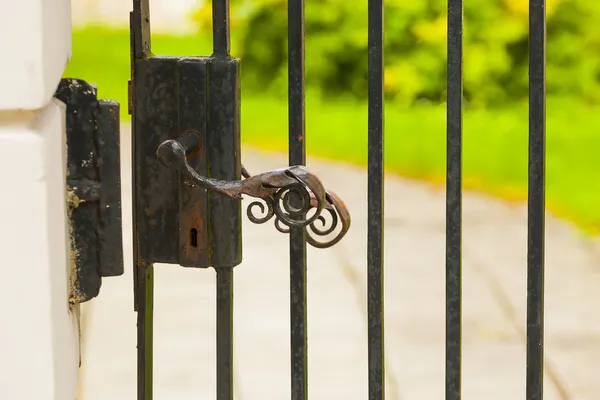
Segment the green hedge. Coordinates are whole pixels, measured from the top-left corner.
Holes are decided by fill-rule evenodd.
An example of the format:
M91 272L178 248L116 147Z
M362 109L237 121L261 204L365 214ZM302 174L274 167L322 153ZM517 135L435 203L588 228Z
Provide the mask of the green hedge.
M465 98L470 106L492 106L526 98L528 66L528 0L465 0L464 54ZM388 99L404 104L422 101L444 102L446 67L446 24L447 0L385 0L385 86ZM367 0L322 0L318 2L306 2L306 77L309 85L327 95L365 98L367 87ZM600 101L600 0L546 0L548 26L547 43L548 55L547 76L549 94L575 96L590 102ZM235 56L243 57L243 69L247 89L262 90L266 88L275 93L284 94L287 80L287 0L232 0L232 47ZM195 16L201 28L210 30L210 2L206 1Z

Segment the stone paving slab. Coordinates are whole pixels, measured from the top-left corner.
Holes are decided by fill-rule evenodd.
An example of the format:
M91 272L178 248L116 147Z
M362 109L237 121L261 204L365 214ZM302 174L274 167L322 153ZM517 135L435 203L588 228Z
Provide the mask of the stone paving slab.
M445 203L443 190L389 176L386 180L385 248L386 369L387 399L442 399L444 395L444 229ZM525 397L526 212L523 206L510 206L486 196L464 193L463 339L464 343L463 389L464 399L520 399ZM351 231L335 248L324 250L310 249L308 278L309 394L311 399L367 399L366 278L366 172L359 168L309 159L309 167L346 201L353 217ZM244 261L235 271L235 391L237 400L289 399L289 308L288 237L276 231L271 224L254 225L244 220ZM596 311L600 300L600 266L593 246L568 225L548 216L547 229L546 314L546 399L596 400L600 391L600 374L597 369L600 357L600 320ZM212 399L215 392L215 297L214 272L157 265L155 283L155 399ZM85 308L88 324L85 334L81 400L135 398L135 314L133 310L131 264L124 278L104 279L101 295ZM285 166L287 157L246 148L242 152L245 165L254 173ZM127 150L123 148L125 221L130 221L130 191ZM131 260L131 225L127 225L125 235L126 260Z

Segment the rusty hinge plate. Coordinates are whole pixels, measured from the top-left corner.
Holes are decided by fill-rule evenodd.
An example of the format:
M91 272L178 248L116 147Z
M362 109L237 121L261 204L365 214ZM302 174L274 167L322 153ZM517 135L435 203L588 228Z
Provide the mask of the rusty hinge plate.
M66 121L67 151L66 184L69 222L71 279L70 296L70 303L81 303L96 297L100 291L102 277L123 275L123 260L121 198L119 104L113 101L97 100L97 89L83 80L64 78L59 85L54 97L66 104Z

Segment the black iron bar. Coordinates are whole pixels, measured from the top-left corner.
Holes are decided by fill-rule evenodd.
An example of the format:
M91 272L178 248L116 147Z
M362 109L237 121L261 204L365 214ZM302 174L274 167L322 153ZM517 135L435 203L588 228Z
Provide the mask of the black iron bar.
M153 311L154 289L154 274L153 265L139 262L137 246L133 246L134 284L134 308L137 313L137 396L138 400L152 400L153 396ZM149 0L133 0L133 9L130 15L131 91L135 93L136 69L136 61L148 56L150 52L151 37L150 26ZM136 202L137 195L134 193L137 189L135 168L136 162L136 151L135 140L132 140L132 165L133 211L133 243L137 243ZM136 128L134 108L129 110L132 115L132 137L135 137Z
M232 400L234 395L233 388L233 268L216 268L216 289L217 319L216 323L217 369L217 400Z
M306 289L307 283L306 244L305 230L301 228L292 228L290 234L290 321L291 335L290 339L291 355L291 400L304 400L308 399L307 386L308 375L307 370L307 308ZM305 141L305 76L304 59L305 55L304 30L304 0L288 0L288 79L289 135L289 165L305 165L306 160Z
M229 267L225 268L216 266L216 345L217 359L216 363L217 373L217 400L230 400L234 399L233 372L233 293L234 287L233 282L234 278L233 268ZM230 9L229 0L212 0L213 39L213 57L230 57Z
M149 4L149 0L133 0L133 8L132 15L130 15L130 28L132 36L132 46L131 50L132 56L132 65L134 60L147 57L150 52L151 42Z
M462 320L461 316L462 306L462 111L463 81L462 58L463 4L462 0L448 0L448 21L447 98L447 167L446 190L446 351L445 382L446 400L457 400L461 398L461 390Z
M136 267L138 293L137 304L137 368L138 400L151 400L153 397L153 310L154 285L154 265L138 264Z
M222 56L224 57L229 56L230 50L230 13L229 0L212 0L212 7L213 37L213 56Z
M544 334L544 274L545 198L545 67L546 49L546 23L545 0L529 0L529 135L528 188L528 244L527 267L527 335L526 400L543 400L543 376L544 354L543 348Z
M383 0L368 0L368 217L367 283L368 295L368 383L369 400L381 400L385 398L385 360L384 337L384 274L383 251L384 227L384 168L383 164L384 138L384 93L383 89L384 51L383 22L384 5Z

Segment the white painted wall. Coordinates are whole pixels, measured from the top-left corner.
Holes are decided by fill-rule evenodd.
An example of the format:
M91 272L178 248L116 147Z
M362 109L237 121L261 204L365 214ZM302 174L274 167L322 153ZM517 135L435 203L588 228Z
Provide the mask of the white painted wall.
M0 4L0 158L0 251L2 255L0 289L0 399L39 400L71 400L75 398L79 360L79 307L70 307L68 301L68 279L65 185L65 106L52 98L70 56L71 44L70 0L2 0Z
M1 0L0 5L0 52L1 69L0 78L0 110L23 109L41 109L49 102L61 77L71 55L71 17L70 0L21 0L17 1Z

